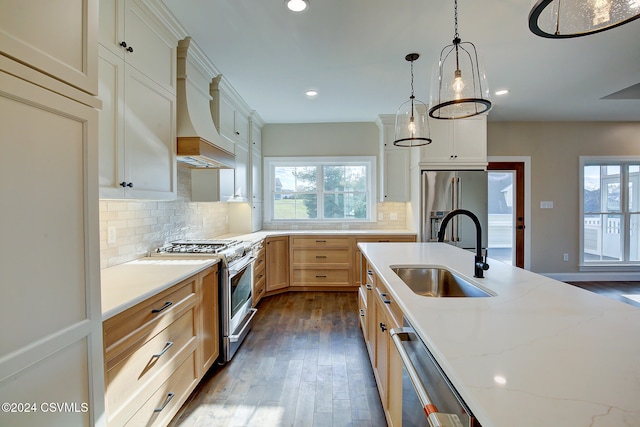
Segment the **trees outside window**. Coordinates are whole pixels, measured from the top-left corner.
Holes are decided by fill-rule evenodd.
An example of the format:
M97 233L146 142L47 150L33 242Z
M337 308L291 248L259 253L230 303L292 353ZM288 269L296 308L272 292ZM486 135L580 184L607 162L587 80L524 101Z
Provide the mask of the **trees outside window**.
M371 205L374 192L372 188L373 176L373 162L369 160L337 158L328 158L321 161L306 159L273 160L265 159L270 169L269 184L272 196L272 220L349 220L368 221L371 217Z

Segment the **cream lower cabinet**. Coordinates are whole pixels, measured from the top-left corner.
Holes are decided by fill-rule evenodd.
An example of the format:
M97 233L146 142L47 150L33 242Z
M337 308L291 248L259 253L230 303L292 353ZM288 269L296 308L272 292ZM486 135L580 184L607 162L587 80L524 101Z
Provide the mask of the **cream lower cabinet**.
M390 336L390 329L402 326L402 311L389 294L386 288L372 271L368 276L367 283L361 289L365 291L367 309L365 313L368 321L362 323L363 331L382 404L388 425L398 427L402 426L402 362Z
M172 419L200 380L219 355L218 308L218 267L216 265L193 276L107 320L103 324L106 395L106 421L109 426L140 425L151 426L164 426Z
M46 89L50 76L26 74L40 80L34 84L4 72L4 65L21 67L1 55L0 65L0 138L2 149L0 160L0 196L2 200L0 235L6 244L0 246L0 402L16 403L15 407L0 412L0 426L69 426L102 425L104 388L102 366L101 326L97 175L97 144L98 118L96 109ZM48 411L50 402L69 402L74 410L53 413ZM5 40L0 38L0 48L5 49ZM18 5L16 10L34 8ZM43 5L45 11L54 5ZM12 18L4 15L1 20Z

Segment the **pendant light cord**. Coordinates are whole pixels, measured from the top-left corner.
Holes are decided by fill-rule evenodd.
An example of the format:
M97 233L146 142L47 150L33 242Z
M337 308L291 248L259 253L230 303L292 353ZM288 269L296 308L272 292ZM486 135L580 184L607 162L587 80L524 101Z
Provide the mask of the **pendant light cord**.
M459 37L458 28L458 5L457 0L454 0L454 38L453 43L455 46L456 70L460 70L459 63L458 48L461 41Z
M458 9L457 0L454 0L454 28L455 32L454 37L454 42L455 44L455 39L459 39L458 26Z

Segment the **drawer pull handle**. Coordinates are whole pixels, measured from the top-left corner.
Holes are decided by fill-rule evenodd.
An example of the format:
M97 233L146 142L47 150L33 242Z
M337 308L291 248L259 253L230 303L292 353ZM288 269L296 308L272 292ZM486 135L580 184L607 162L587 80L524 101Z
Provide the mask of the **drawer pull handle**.
M379 292L380 297L383 303L388 304L392 303L391 302L391 300L387 299L388 294Z
M380 321L379 326L381 330L381 332L385 332L387 329L386 325L384 324L386 323L381 322Z
M371 270L367 270L367 275L372 276L373 276L373 271Z
M372 290L373 288L371 284L367 283L365 286L367 290Z
M323 259L327 258L326 256L322 255L317 255L316 258L319 259Z
M315 240L316 243L326 243L326 240Z
M360 314L361 317L365 317L365 313L364 309L361 309L359 310Z
M258 277L258 279L260 279L264 277L263 273L262 275L261 273Z
M168 341L160 353L155 354L154 353L152 357L155 358L159 358L168 351L168 349L172 347L174 343L175 342Z
M174 393L171 392L167 394L167 397L162 405L158 408L154 409L154 412L161 412L173 398L174 397Z
M325 278L328 276L324 275L317 275L314 277L319 278Z
M164 310L173 304L171 303L173 302L167 301L161 308L157 309L153 309L152 312L153 313L158 313Z

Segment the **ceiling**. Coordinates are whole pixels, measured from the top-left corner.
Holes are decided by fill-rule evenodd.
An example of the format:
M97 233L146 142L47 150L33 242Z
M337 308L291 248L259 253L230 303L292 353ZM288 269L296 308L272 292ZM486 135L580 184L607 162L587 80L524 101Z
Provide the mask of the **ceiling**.
M417 52L421 57L414 63L415 97L428 104L432 69L442 48L453 40L453 0L311 0L309 10L296 14L289 12L282 0L162 0L210 60L249 105L269 123L372 122L380 114L392 114L410 95L410 65L404 58L408 53ZM458 6L459 33L462 41L473 41L482 57L491 91L508 88L509 94L502 96L492 95L493 107L488 116L489 121L640 121L640 20L600 33L578 38L555 40L538 37L529 32L527 20L532 0L460 0ZM307 89L315 89L320 93L314 100L304 96Z

